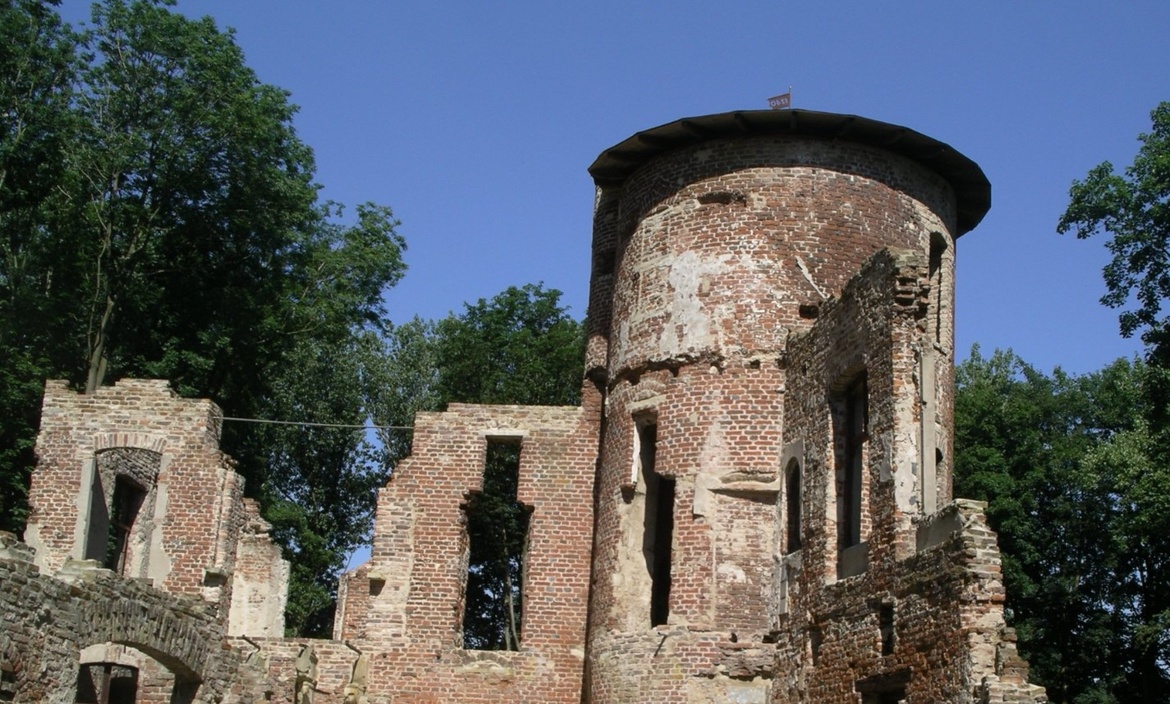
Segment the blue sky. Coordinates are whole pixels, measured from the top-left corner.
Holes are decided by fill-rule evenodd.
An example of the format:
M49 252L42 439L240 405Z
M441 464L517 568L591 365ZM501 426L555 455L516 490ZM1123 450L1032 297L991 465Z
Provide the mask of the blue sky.
M792 89L795 108L856 114L909 127L952 145L981 165L992 183L993 206L983 223L957 244L957 343L961 359L974 341L989 350L1008 346L1044 370L1090 371L1141 346L1118 335L1115 312L1101 307L1104 239L1081 241L1054 233L1072 181L1102 161L1130 164L1154 105L1170 98L1170 2L872 2L611 2L481 2L316 0L179 0L178 9L231 27L260 79L291 91L300 136L315 149L324 196L351 205L369 200L393 206L408 244L409 274L387 299L392 320L440 316L509 286L539 281L563 291L575 317L585 315L593 186L586 169L600 152L640 130L688 116L767 107L766 97ZM64 0L60 10L70 21L86 18L88 2Z

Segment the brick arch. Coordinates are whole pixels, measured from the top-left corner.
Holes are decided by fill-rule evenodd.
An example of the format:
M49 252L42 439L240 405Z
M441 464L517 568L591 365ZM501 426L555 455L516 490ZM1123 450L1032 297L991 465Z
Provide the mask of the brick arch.
M97 450L94 454L99 466L103 466L103 458L110 457L120 457L123 461L110 467L114 474L122 474L137 481L145 487L152 486L157 480L163 464L163 455L157 451L133 446L116 446ZM127 460L138 460L129 462L127 468ZM121 453L118 451L130 451ZM141 460L147 460L146 464Z
M120 431L114 432L95 434L93 438L95 453L114 448L134 448L148 450L163 455L166 447L166 440L165 436L149 434L150 433Z
M218 642L208 637L172 603L156 604L118 594L81 601L77 620L76 646L80 652L94 645L111 643L133 647L157 661L183 680L200 682Z

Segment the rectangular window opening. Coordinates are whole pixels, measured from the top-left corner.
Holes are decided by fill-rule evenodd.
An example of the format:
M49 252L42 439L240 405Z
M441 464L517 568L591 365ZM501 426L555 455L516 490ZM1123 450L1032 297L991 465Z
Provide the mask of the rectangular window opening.
M520 650L523 615L523 579L531 509L517 500L521 446L516 439L488 439L482 491L472 496L466 507L469 554L463 621L463 647L474 650Z
M75 701L80 704L133 704L137 701L138 687L138 672L137 668L109 663L98 663L81 666L78 677L77 693Z
M675 479L658 475L655 467L657 444L657 425L651 422L643 422L638 425L639 457L642 479L645 483L646 493L643 546L647 567L651 577L650 621L652 627L667 624L669 617L673 531L674 523Z
M899 687L888 691L864 693L862 696L862 704L905 704L906 696L905 688Z
M147 494L145 489L133 481L118 475L115 480L109 525L108 548L104 566L120 574L125 574L128 566L132 532L139 513Z

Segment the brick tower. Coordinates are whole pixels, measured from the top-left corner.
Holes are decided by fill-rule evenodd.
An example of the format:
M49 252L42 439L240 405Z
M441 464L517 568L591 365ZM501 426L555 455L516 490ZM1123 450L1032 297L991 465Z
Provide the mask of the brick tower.
M950 477L954 240L978 224L990 205L990 186L978 166L947 145L902 127L851 116L794 110L729 113L682 120L642 132L604 152L590 168L597 186L586 374L606 392L598 478L586 683L587 700L596 702L837 701L959 701L981 684L970 675L977 656L963 645L976 628L1002 628L997 578L966 608L947 599L961 584L939 583L933 597L913 590L955 555L946 546L974 537L943 527L944 518L978 506L952 506ZM921 657L942 634L957 643L931 671Z

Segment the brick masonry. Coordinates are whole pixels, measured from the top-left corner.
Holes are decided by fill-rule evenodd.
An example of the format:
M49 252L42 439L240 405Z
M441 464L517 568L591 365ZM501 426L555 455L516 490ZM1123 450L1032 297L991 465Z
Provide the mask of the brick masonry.
M1003 667L1013 639L1003 622L998 553L976 506L950 504L954 239L981 219L988 188L977 168L945 147L849 117L796 113L736 113L673 123L635 136L601 156L592 169L598 181L587 372L606 392L598 481L586 688L589 702L907 702L1042 701L1043 694ZM670 549L669 617L652 626L650 602L655 576L646 555L648 498L640 473L639 424L656 424L655 473L675 480L674 518ZM859 544L846 552L837 537L846 492L843 394L858 379L865 379L868 411L857 492ZM799 466L801 549L787 555L787 497L782 467ZM920 526L946 524L954 531L919 550ZM929 163L917 156L927 153L954 155ZM978 543L977 560L956 546ZM965 520L929 522L959 511Z
M9 540L0 547L6 619L1 662L17 701L71 701L79 667L137 668L140 701L249 701L437 704L441 702L862 702L1043 702L1004 622L999 553L979 504L951 498L954 244L986 213L990 189L978 167L946 145L902 128L855 117L796 111L730 113L683 120L640 133L604 153L591 168L597 187L582 405L574 408L455 405L416 418L412 454L379 492L372 558L341 578L333 640L286 639L280 633L287 568L218 444L219 411L209 402L178 399L160 382L129 380L86 397L49 383L32 491L29 548ZM523 575L524 619L518 652L464 649L461 629L469 559L465 507L482 485L487 445L494 440L520 443L519 501L532 511ZM120 515L114 486L140 487L140 520L129 533L120 576L97 567L108 521ZM73 633L63 625L95 609L120 614L115 627L103 616Z

